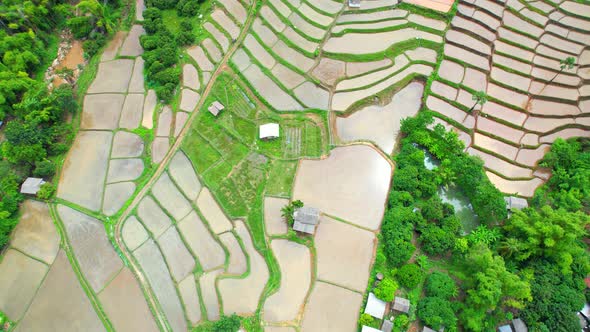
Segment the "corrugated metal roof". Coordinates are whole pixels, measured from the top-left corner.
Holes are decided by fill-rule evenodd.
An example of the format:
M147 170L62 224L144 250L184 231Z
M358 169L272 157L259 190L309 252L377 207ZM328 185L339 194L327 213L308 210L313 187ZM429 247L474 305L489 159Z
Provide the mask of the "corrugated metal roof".
M368 297L367 303L365 307L364 313L366 313L376 318L381 319L383 318L385 311L386 307L386 303L383 301L379 299L371 292Z
M316 225L319 221L319 217L320 213L319 209L307 206L303 206L295 211L293 215L294 216L294 220L301 223L308 224Z
M28 177L24 182L21 187L21 191L19 192L26 194L37 194L37 193L40 189L40 188L45 182L42 178L38 178Z

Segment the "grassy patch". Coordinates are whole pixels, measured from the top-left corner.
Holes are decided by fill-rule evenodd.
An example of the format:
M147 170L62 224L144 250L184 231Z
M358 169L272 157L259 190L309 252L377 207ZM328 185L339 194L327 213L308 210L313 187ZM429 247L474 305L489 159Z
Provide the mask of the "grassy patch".
M179 33L180 31L180 22L184 19L180 17L179 17L176 9L169 9L167 10L162 10L162 18L165 26L171 33L175 35Z
M284 196L282 197L290 196L297 168L298 162L296 161L277 160L273 160L270 165L266 189L266 194L276 196Z
M203 173L216 162L221 158L221 154L210 145L195 129L191 127L182 144L182 149L192 162L199 173Z

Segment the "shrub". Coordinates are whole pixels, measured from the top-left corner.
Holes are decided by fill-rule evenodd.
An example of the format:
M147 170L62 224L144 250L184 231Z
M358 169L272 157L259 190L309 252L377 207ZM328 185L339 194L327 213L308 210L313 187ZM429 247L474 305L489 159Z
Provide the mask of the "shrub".
M190 45L194 42L195 38L195 36L190 32L184 31L180 31L176 37L176 41L179 46L186 46Z
M93 25L91 21L91 17L87 16L77 16L71 18L67 20L66 24L71 30L73 35L76 39L80 39L88 37L91 32L93 28Z
M174 91L176 87L176 85L170 83L163 86L159 86L155 88L155 90L157 97L161 100L165 102L167 102L171 100L174 94Z
M162 10L174 8L176 1L174 0L148 0L147 2L147 6L150 7L155 7Z
M176 8L179 16L181 16L188 17L197 15L200 5L199 6L199 1L195 0L181 0L177 2Z
M53 184L49 182L47 182L41 186L39 191L37 193L37 197L40 199L44 200L48 200L52 197L55 192L55 188Z
M83 50L84 48L86 58L89 58L93 56L98 53L99 50L105 45L106 41L105 35L99 34L93 39L89 39L83 42Z
M35 164L35 169L33 173L34 177L40 177L44 178L53 176L55 173L55 165L52 161L45 159L46 160L37 161Z
M403 286L409 289L415 288L421 281L423 277L423 272L419 266L415 264L406 264L399 269L396 277L399 282Z
M426 296L431 297L438 297L443 299L448 300L456 296L458 291L457 287L454 281L448 274L440 272L434 272L428 276L426 281L425 288Z
M374 320L372 316L366 313L364 313L360 316L359 321L359 325L364 326L370 326L373 322Z
M402 329L406 327L409 323L409 319L407 315L403 314L401 314L396 317L395 318L393 323L395 324L393 325L399 329Z
M455 330L457 319L449 301L435 297L426 297L419 300L417 310L417 315L424 324L436 330L443 326L452 331Z
M374 289L374 293L376 297L384 301L389 302L393 301L395 292L398 288L398 284L392 279L390 278L386 278L380 282L378 286Z
M230 315L232 316L222 316L218 321L214 323L213 328L214 331L219 332L237 332L240 327L240 317L235 314Z
M423 229L419 239L421 246L422 250L429 255L442 255L448 251L453 248L455 241L455 234L444 229L436 225L429 224Z

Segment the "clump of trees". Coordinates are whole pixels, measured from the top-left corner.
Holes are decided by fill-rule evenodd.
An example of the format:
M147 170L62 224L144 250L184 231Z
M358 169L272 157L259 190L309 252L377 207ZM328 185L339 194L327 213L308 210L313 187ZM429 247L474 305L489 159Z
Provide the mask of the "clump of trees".
M170 102L180 81L180 70L177 65L179 57L179 48L185 46L195 43L195 36L191 19L198 14L199 9L204 0L148 0L147 7L143 14L144 18L143 26L147 34L141 37L141 44L145 51L143 54L147 75L148 85L153 86L159 99L165 102ZM162 16L162 10L168 10L176 8L177 14L184 19L180 20L179 31L173 35L164 22Z
M51 91L48 90L42 76L43 66L52 61L55 55L48 52L50 43L56 39L55 34L66 25L69 18L71 6L66 2L60 0L32 2L26 1L7 0L0 3L0 19L2 26L0 33L0 120L5 123L3 128L5 139L0 146L0 248L7 243L9 234L17 222L16 213L23 198L19 192L20 183L31 174L38 177L51 177L55 172L55 165L51 160L67 150L73 137L71 126L64 121L67 115L76 112L78 108L71 85L63 85ZM47 186L42 193L47 198L53 194L53 190Z
M121 4L120 0L99 2L98 0L81 0L77 5L73 6L66 5L62 7L62 11L69 17L66 22L74 37L78 39L85 39L83 46L87 57L91 57L98 52L107 41L107 37L115 31L120 15L118 10Z
M410 298L424 280L423 275L429 268L421 255L415 259L418 264L408 263L417 249L412 238L417 237L421 252L442 263L436 266L452 267L450 274L444 271L431 273L425 278L424 295L416 304L416 316L426 325L436 329L444 326L446 331L480 331L493 330L502 322L520 316L533 331L572 331L580 328L575 313L582 308L587 292L583 279L590 271L590 264L586 242L590 203L590 140L584 139L556 140L540 165L551 169L553 175L548 182L537 190L529 208L515 212L508 218L503 196L491 183L485 174L482 161L463 152L464 146L455 133L448 132L441 126L432 126L432 118L428 112L421 112L417 117L403 120L401 148L395 157L396 169L382 227L382 247L378 250L375 267L380 272L393 276ZM437 187L457 185L470 200L482 224L466 236L462 234L461 225L451 206L442 202L437 193ZM440 164L432 170L425 169L423 147L440 160Z

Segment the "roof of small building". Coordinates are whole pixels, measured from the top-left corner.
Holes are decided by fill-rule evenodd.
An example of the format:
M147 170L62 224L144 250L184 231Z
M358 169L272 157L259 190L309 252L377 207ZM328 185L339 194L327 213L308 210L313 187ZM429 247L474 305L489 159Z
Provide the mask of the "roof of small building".
M393 322L387 319L385 319L381 327L381 331L384 332L391 332L393 328Z
M410 301L407 299L399 297L395 297L393 306L393 310L395 310L401 312L408 313L410 308Z
M504 197L504 199L506 203L506 208L510 210L521 210L528 207L528 203L526 199L518 197L512 196L508 196L510 197Z
M498 328L498 332L513 332L512 327L509 325L503 325Z
M430 328L431 327L424 326L422 330L422 332L436 332L436 331Z
M293 225L293 229L296 231L310 234L314 234L316 225L312 224L300 223L302 222L295 221Z
M361 332L381 332L381 331L375 328L367 326L362 326Z
M215 106L219 111L224 110L224 108L225 108L223 104L222 104L218 101L214 101L212 104L212 106Z
M348 5L349 7L353 7L357 8L360 7L360 0L348 0Z
M369 294L366 306L364 312L376 318L381 319L383 318L386 308L386 303L383 301L379 299L371 292Z
M515 332L528 332L528 329L525 323L519 318L515 319L512 322L514 329Z
M279 137L279 125L276 123L266 123L268 124L264 124L259 127L259 138L263 139L268 138L275 138Z
M224 109L224 107L220 102L216 101L215 101L208 107L208 111L215 116L217 116L218 115L220 111Z
M21 187L21 191L19 192L26 194L37 194L37 193L40 189L40 188L45 182L42 178L38 178L28 177L24 182Z
M316 225L319 221L319 217L320 213L319 209L312 207L308 206L304 206L295 210L293 215L295 222L299 222L305 224Z

